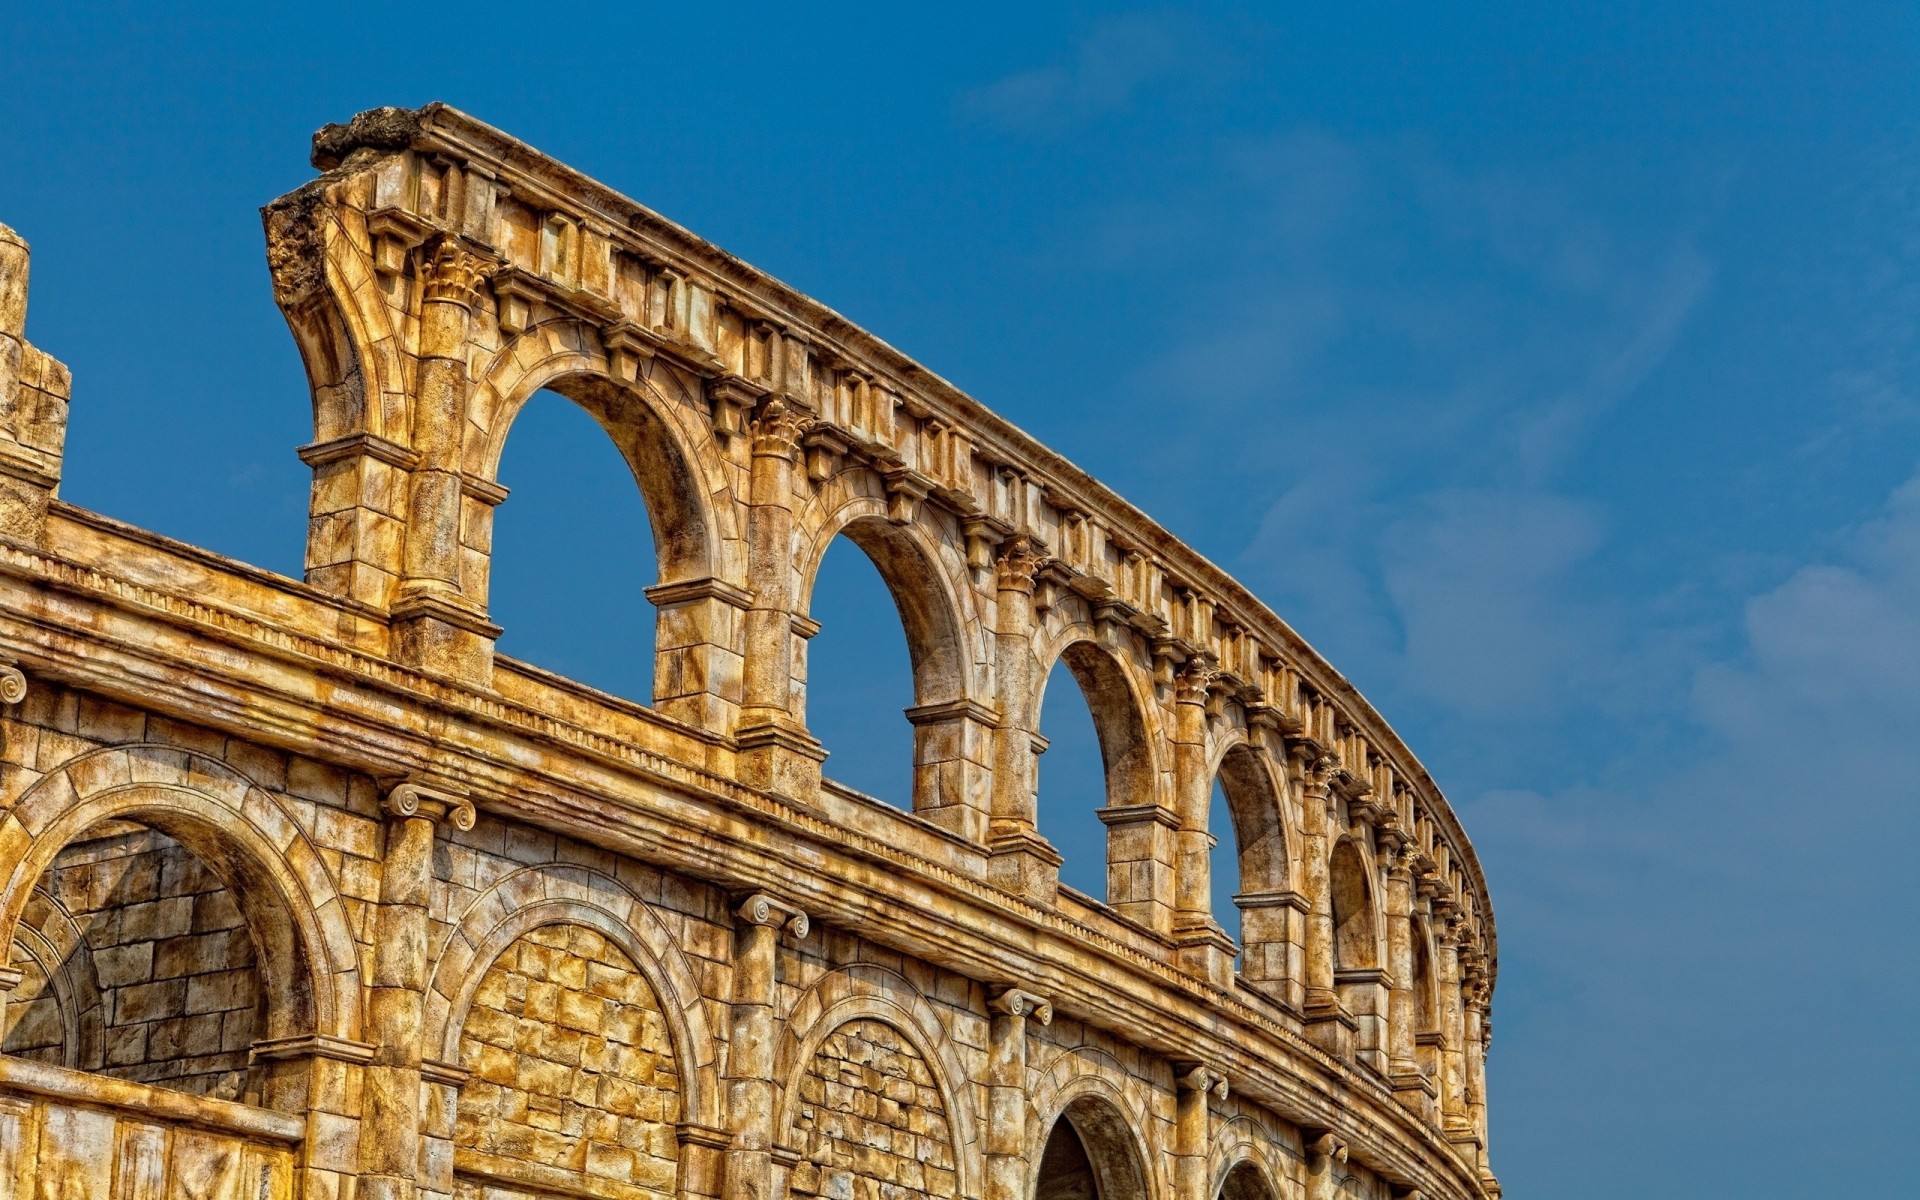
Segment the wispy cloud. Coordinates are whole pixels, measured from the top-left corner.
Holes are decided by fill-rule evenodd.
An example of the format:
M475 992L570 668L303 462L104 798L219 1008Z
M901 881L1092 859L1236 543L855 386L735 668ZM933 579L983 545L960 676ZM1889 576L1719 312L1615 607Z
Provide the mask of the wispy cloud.
M1009 129L1028 133L1053 132L1126 108L1145 87L1178 71L1198 48L1198 31L1190 21L1173 13L1134 13L1103 18L1076 44L1069 60L1016 73L967 93L962 99L963 107Z

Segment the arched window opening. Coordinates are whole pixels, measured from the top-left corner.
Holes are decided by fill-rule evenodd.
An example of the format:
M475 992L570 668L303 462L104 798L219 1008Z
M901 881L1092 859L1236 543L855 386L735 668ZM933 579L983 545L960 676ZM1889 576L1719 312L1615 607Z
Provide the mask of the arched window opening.
M1344 839L1336 845L1330 864L1329 882L1331 889L1333 925L1333 951L1336 987L1342 1005L1356 1021L1356 1044L1362 1062L1384 1072L1385 1068L1386 973L1381 966L1374 898L1365 863L1354 843Z
M1343 840L1336 846L1330 868L1334 930L1334 961L1336 970L1370 969L1378 966L1378 946L1371 892L1367 885L1365 865L1353 843Z
M1413 933L1413 983L1416 1026L1416 1056L1422 1072L1429 1078L1438 1078L1440 1045L1441 1041L1438 994L1434 971L1429 928L1424 921L1415 921Z
M1133 1148L1133 1140L1124 1118L1110 1104L1094 1097L1084 1096L1070 1104L1054 1124L1040 1158L1034 1179L1034 1200L1147 1200L1144 1171Z
M550 391L537 392L515 419L501 458L499 479L511 492L493 513L491 578L481 590L489 597L490 618L503 628L499 651L546 670L643 704L653 699L656 613L643 590L658 580L655 534L635 475L603 427L577 403Z
M311 1030L309 982L286 915L237 855L224 853L213 835L193 838L192 848L159 829L131 819L100 822L61 850L34 885L17 927L8 962L24 976L7 1001L4 1052L37 1061L217 1098L275 1104L280 1090L263 1066L248 1062L255 1042Z
M1280 794L1255 749L1244 744L1231 747L1223 757L1214 783L1208 828L1215 840L1209 864L1214 920L1243 945L1284 940L1283 913L1273 907L1291 886Z
M1063 856L1059 882L1097 900L1108 896L1107 830L1097 815L1107 803L1107 781L1092 713L1064 658L1054 665L1043 690L1039 724L1043 749L1037 765L1037 826L1041 835Z
M1043 754L1037 769L1036 805L1038 830L1062 853L1061 882L1127 912L1138 901L1143 907L1157 902L1145 880L1152 874L1142 856L1151 854L1151 838L1142 835L1150 821L1120 818L1145 813L1156 800L1152 751L1136 697L1118 660L1090 641L1069 644L1049 673L1037 716ZM1076 691L1081 703L1061 702ZM1109 825L1103 837L1099 825Z
M1236 898L1242 890L1240 857L1238 853L1236 832L1223 780L1216 776L1211 793L1207 828L1214 840L1209 861L1210 902L1214 919L1237 944L1244 944L1244 929L1241 910Z
M848 536L835 537L818 567L808 612L820 627L805 646L806 720L810 731L830 752L823 773L836 782L902 808L914 807L914 731L905 714L915 705L914 674L902 613L874 562Z

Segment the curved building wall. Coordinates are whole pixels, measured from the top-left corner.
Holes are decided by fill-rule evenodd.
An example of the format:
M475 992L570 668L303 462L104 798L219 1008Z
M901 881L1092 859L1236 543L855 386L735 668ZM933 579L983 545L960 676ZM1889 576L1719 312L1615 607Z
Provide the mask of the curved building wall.
M0 1090L0 1182L49 1194L454 1197L1227 1200L1490 1196L1484 1066L1497 947L1484 878L1463 831L1416 759L1347 682L1239 585L1070 464L836 314L465 114L433 107L371 112L315 135L316 181L264 210L274 293L307 363L316 420L306 578L277 578L58 501L69 378L24 336L27 247L0 228L0 931L9 948ZM495 654L487 601L497 464L515 415L543 387L586 407L631 464L659 546L656 692L648 706L619 701ZM912 790L896 808L833 783L806 720L808 605L820 553L842 532L872 559L897 602L914 669ZM1109 892L1102 903L1058 886L1059 855L1036 830L1039 693L1060 662L1087 696L1106 769ZM1242 943L1211 912L1210 848L1232 843ZM1217 781L1233 827L1207 828Z

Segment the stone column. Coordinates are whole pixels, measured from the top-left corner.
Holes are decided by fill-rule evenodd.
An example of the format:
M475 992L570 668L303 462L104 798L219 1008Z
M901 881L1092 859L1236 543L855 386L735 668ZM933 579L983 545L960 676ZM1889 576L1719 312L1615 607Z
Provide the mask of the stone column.
M34 546L42 543L47 510L60 481L72 377L64 365L25 341L24 330L27 308L30 253L26 242L7 226L0 225L0 538Z
M420 265L422 300L419 328L419 364L412 418L412 448L419 462L409 481L401 581L392 606L396 656L406 663L484 684L490 679L493 643L500 630L488 622L483 607L463 590L461 573L462 451L470 389L466 354L485 263L453 236L440 233L423 246Z
M1418 1020L1417 998L1414 989L1414 867L1418 852L1397 829L1389 827L1382 830L1382 851L1388 865L1385 897L1388 943L1389 997L1387 1033L1388 1079L1397 1099L1408 1108L1431 1119L1433 1086L1419 1067L1417 1046Z
M775 1006L779 939L782 929L803 940L810 928L807 914L765 893L755 893L736 909L731 1022L727 1090L729 1119L733 1137L722 1193L725 1200L771 1200L774 1103Z
M988 879L996 885L1032 901L1050 905L1055 898L1061 856L1036 830L1037 755L1044 744L1039 738L1035 708L1037 684L1033 637L1033 597L1035 574L1042 562L1028 538L1015 535L1005 543L996 562L996 673L1002 698L1001 725L997 742L988 837Z
M1236 948L1211 911L1211 853L1220 835L1232 837L1231 829L1216 834L1208 828L1214 778L1206 771L1207 696L1217 672L1210 663L1197 658L1190 661L1175 680L1175 716L1173 738L1177 827L1175 834L1175 907L1173 927L1177 959L1183 968L1224 990L1232 986Z
M1441 1073L1439 1082L1441 1114L1444 1128L1450 1138L1467 1133L1470 1129L1465 1100L1465 1031L1459 951L1462 926L1450 900L1436 897L1435 910L1445 923L1443 931L1436 939L1435 975L1440 1007L1439 1018L1443 1041L1440 1055Z
M817 804L825 752L794 710L794 666L793 529L795 497L795 466L805 419L781 397L766 399L752 423L748 526L748 585L752 597L746 612L743 700L738 721L741 781L806 804Z
M1307 1174L1304 1200L1334 1200L1339 1173L1337 1168L1348 1160L1348 1148L1345 1142L1330 1132L1303 1131L1303 1143L1306 1154Z
M1480 1171L1484 1177L1491 1177L1488 1152L1488 1130L1486 1088L1486 1055L1491 1042L1490 998L1488 982L1483 965L1476 962L1468 980L1464 1008L1465 1051L1464 1098L1468 1121L1476 1139Z
M1335 983L1333 943L1333 913L1330 880L1331 781L1337 764L1329 755L1300 755L1300 767L1297 773L1303 797L1304 822L1303 851L1303 882L1310 906L1307 916L1307 955L1303 1010L1308 1035L1327 1052L1343 1059L1352 1055L1356 1023L1340 1002Z
M987 1075L989 1102L986 1148L986 1200L1026 1200L1028 1164L1027 1025L1029 1018L1046 1026L1052 1021L1052 1003L1029 992L1009 988L991 1001Z
M410 1200L416 1194L422 1144L422 1082L424 997L428 979L428 913L436 826L445 821L462 830L473 828L477 816L470 800L411 780L390 791L383 806L388 815L367 1023L374 1056L366 1069L360 1147L362 1173L358 1195L364 1200Z
M1214 1200L1209 1194L1208 1153L1211 1138L1210 1099L1225 1101L1229 1087L1224 1076L1204 1066L1195 1066L1178 1076L1174 1156L1175 1200Z

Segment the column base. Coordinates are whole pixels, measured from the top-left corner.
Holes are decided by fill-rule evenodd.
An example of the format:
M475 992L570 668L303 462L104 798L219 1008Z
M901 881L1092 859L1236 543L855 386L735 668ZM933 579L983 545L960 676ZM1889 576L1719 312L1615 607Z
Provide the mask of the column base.
M1438 1091L1437 1084L1420 1070L1416 1063L1391 1063L1388 1072L1389 1083L1398 1102L1430 1123L1435 1119Z
M1177 917L1173 934L1176 962L1184 972L1206 980L1221 991L1231 990L1234 980L1236 959L1240 948L1226 932L1209 918L1204 916L1188 922Z
M1063 860L1057 850L1034 830L1025 828L989 834L988 881L995 886L1036 904L1052 906L1057 900L1059 868Z
M1303 1024L1307 1037L1324 1051L1337 1058L1350 1061L1354 1055L1358 1022L1340 1003L1337 996L1310 991L1305 1006Z
M820 804L821 766L828 756L824 747L804 728L780 718L743 725L736 734L739 751L738 766L742 782L808 807L816 807Z
M403 594L391 607L393 656L401 662L424 671L449 676L484 688L491 685L494 644L503 630L487 620L486 614L460 594L435 590Z

